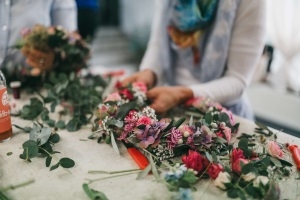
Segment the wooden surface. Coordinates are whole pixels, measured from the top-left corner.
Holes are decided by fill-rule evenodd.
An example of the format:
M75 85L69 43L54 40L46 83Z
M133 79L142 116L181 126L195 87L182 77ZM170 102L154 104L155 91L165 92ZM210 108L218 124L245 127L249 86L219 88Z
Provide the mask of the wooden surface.
M14 136L8 141L0 144L0 188L21 183L33 179L36 181L24 187L5 192L9 199L15 199L46 200L59 199L66 200L70 199L81 200L89 199L84 192L81 185L86 182L86 179L95 179L106 176L101 174L89 174L88 170L101 170L112 171L132 169L137 169L138 167L131 158L120 143L121 156L117 155L111 146L104 143L98 144L96 140L88 140L87 138L91 132L89 127L85 127L78 132L70 132L63 130L58 132L61 138L60 142L53 147L55 151L60 151L62 154L56 154L57 159L64 157L72 158L76 163L74 167L67 170L60 167L53 171L49 171L45 166L45 158L33 158L31 163L26 162L18 157L23 152L22 143L29 139L29 135L14 128ZM91 187L96 190L103 191L110 200L161 199L170 199L171 194L163 183L157 183L154 177L150 175L141 180L136 180L137 174L132 174L126 176L108 179L92 183ZM227 199L226 194L214 186L212 180L201 180L197 185L197 191L193 193L194 199ZM294 170L290 178L281 182L282 199L300 199L300 181L294 179L300 175ZM240 123L239 133L253 133L255 125L251 122L241 118L236 118ZM300 139L275 130L278 136L278 141L284 143L296 144L300 145ZM12 123L22 126L29 126L31 122L13 116ZM12 155L8 156L7 152L12 152ZM20 104L25 103L24 99Z

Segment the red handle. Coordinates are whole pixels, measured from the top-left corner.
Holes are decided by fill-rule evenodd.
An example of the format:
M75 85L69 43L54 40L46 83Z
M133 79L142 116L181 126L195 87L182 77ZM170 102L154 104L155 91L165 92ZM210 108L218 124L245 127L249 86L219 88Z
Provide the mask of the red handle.
M148 160L138 149L134 148L129 148L127 149L132 158L133 158L140 168L142 170L146 168L148 166L149 162Z
M300 171L300 148L296 145L289 145L289 150L291 151L294 161L296 164L297 169Z

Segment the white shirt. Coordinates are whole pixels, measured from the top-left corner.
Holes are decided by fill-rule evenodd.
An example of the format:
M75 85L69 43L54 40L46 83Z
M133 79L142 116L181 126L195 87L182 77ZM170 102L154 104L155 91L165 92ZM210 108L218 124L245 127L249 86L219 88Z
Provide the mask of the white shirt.
M175 73L177 84L187 86L193 90L194 97L202 96L209 97L224 105L230 105L236 102L243 94L246 87L250 84L253 72L262 54L265 37L265 13L266 9L264 0L241 0L241 2L237 12L232 32L232 37L228 52L227 65L228 69L222 78L205 83L201 83L201 80L195 79L191 73L187 69L182 66L176 66L176 70ZM157 0L155 10L157 11L153 21L150 39L148 45L147 50L141 64L140 69L148 69L152 70L156 73L159 83L162 83L163 76L163 71L159 59L160 49L161 42L160 40L161 36L158 34L159 24L164 16L167 4L165 0Z

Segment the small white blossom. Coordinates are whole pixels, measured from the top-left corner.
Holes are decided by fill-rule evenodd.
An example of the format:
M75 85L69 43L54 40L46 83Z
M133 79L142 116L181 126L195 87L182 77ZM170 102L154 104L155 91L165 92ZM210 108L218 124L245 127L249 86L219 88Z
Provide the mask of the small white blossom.
M214 184L215 186L225 190L226 188L225 183L229 183L231 182L231 178L229 174L226 172L220 172L218 176L214 181Z
M249 182L256 178L256 174L252 172L250 172L244 175L243 173L242 177L245 181Z
M177 144L182 144L183 142L182 138L181 140L180 138L177 142Z
M265 176L257 176L253 182L253 186L259 188L260 187L260 183L262 183L264 185L268 184L269 180L269 178Z
M191 134L187 131L186 130L183 134L184 137L189 137L190 135Z

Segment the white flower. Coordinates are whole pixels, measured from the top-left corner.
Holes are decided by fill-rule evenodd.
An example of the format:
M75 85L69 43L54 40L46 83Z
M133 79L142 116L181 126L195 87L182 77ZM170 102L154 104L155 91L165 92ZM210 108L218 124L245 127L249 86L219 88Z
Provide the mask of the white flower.
M183 136L185 137L189 137L190 135L191 134L187 131L184 131Z
M243 173L242 177L245 181L249 182L256 178L256 174L252 172L249 172L249 173L245 175Z
M265 176L257 176L253 182L253 186L259 188L260 187L260 183L263 183L261 184L265 185L269 182L269 178Z
M215 186L225 190L226 188L225 183L229 183L231 182L231 178L229 174L226 172L220 172L218 176L214 181L214 184Z

